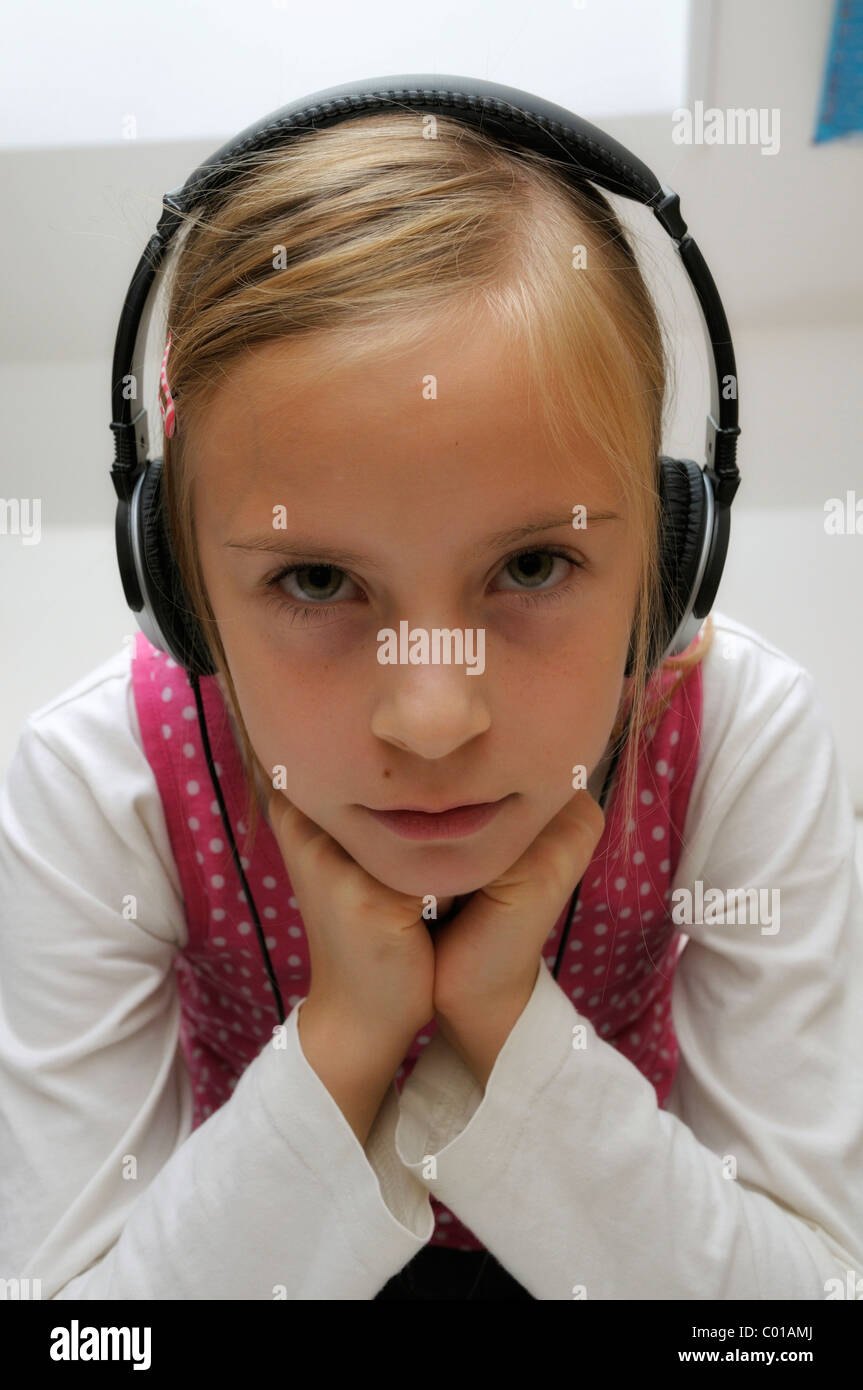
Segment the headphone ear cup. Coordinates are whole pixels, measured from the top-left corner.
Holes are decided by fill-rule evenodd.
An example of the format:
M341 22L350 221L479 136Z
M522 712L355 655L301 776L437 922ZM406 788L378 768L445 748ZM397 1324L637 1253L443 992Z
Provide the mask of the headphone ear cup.
M660 456L661 535L660 554L664 625L661 643L655 655L657 665L675 636L695 596L694 592L703 545L706 520L703 470L692 460ZM677 655L679 649L670 651L668 655Z
M656 636L649 658L651 672L659 665L692 600L703 543L705 513L702 469L693 461L660 456L658 461L660 505L659 532L659 556L662 600L661 629ZM634 668L635 652L634 639L631 639L624 676L630 676Z
M181 579L165 525L162 488L163 459L159 458L150 462L142 478L140 506L141 552L146 569L147 593L150 605L159 628L165 637L172 657L191 675L205 676L216 673L211 655Z

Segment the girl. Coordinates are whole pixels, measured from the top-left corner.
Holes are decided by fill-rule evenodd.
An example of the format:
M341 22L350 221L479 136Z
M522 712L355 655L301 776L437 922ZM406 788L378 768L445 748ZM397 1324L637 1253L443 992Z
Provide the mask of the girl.
M656 476L667 375L658 318L619 221L602 195L567 185L549 160L509 151L444 118L427 141L411 113L348 120L257 157L207 217L187 217L170 283L163 379L165 521L189 603L211 648L217 674L198 683L143 636L28 720L1 794L3 1275L41 1279L42 1298L211 1299L433 1297L824 1299L863 1274L863 900L855 871L853 812L827 720L808 672L754 631L716 612L684 655L657 665L659 509ZM384 658L403 622L411 633L484 633L485 664ZM243 853L238 878L207 769L208 749ZM261 909L284 1025L254 938L247 885ZM716 910L715 897L739 892L770 909L746 917ZM580 882L578 906L564 940L567 902ZM586 247L586 270L573 270L572 246Z

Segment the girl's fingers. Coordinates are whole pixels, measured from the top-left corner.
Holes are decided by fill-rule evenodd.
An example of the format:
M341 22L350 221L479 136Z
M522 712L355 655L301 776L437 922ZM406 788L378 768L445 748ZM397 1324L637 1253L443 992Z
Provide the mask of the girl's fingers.
M294 803L290 802L283 791L272 790L268 805L268 814L275 837L285 860L289 874L298 867L298 857L313 843L316 847L313 863L316 871L333 870L344 868L360 872L359 867L349 854L329 833L299 810Z
M577 863L582 861L584 872L602 836L606 821L603 810L586 789L581 789L564 807L558 817L553 820L548 828L553 842L572 858L574 853Z
M605 819L603 811L586 789L581 789L570 800L537 838L531 848L551 883L558 883L558 893L568 894L585 873L604 831Z
M580 789L543 829L519 859L493 883L486 886L483 892L500 904L520 909L525 895L547 894L554 899L572 891L572 887L584 874L604 830L605 818L601 808L585 789Z
M306 845L326 833L307 817L280 791L273 790L270 795L268 806L268 816L275 835L281 847L290 853L301 851Z

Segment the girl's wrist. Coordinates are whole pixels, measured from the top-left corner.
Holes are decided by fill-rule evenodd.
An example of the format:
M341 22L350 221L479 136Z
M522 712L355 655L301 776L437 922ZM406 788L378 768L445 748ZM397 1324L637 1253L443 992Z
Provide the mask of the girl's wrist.
M309 1031L313 1026L318 1036L329 1039L331 1046L356 1059L359 1069L365 1070L376 1063L386 1065L394 1057L400 1062L422 1024L414 1028L408 1025L390 1026L380 1020L356 1015L349 1009L330 1001L313 998L310 994L298 1007L300 1011L299 1019Z

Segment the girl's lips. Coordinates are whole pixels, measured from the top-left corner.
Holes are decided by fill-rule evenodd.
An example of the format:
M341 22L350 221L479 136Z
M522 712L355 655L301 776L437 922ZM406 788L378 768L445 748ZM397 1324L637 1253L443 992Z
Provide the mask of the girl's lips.
M381 823L402 837L420 840L455 838L468 835L488 824L511 797L507 796L496 802L460 807L441 813L436 814L414 811L376 811L369 808L364 808Z

